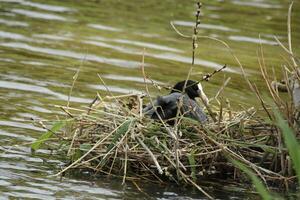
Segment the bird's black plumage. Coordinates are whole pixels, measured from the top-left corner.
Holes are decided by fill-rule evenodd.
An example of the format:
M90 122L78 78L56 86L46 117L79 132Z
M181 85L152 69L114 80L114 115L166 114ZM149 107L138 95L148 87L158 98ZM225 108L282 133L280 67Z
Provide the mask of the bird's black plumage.
M199 89L198 84L200 83L192 80L188 80L186 81L181 81L175 84L171 91L171 93L182 93L184 88L185 90L186 95L187 94L189 98L194 100L197 97L199 97ZM186 83L186 85L185 89L184 87Z
M185 81L178 82L171 91L169 95L161 96L157 97L156 101L153 101L153 105L149 103L143 110L144 113L154 119L159 119L158 115L164 120L170 120L168 124L174 124L174 120L171 119L176 117L179 111L179 114L196 120L202 123L204 123L208 120L205 114L202 109L199 105L195 100L196 97L200 97L201 93L203 93L202 88L203 87L199 88L198 82L191 80L187 80L185 88ZM177 108L180 107L180 109Z

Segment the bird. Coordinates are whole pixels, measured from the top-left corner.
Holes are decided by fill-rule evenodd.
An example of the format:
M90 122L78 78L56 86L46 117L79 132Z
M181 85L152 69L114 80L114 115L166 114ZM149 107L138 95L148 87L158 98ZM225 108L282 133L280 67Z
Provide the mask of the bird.
M193 119L203 124L209 121L201 106L196 102L195 98L200 97L202 98L205 104L208 104L208 99L203 90L201 83L193 80L186 80L178 82L174 85L169 95L162 96L158 96L153 102L148 104L143 110L143 113L153 119L159 120L159 116L162 120L166 120L169 125L174 125L176 116L178 112L185 117Z

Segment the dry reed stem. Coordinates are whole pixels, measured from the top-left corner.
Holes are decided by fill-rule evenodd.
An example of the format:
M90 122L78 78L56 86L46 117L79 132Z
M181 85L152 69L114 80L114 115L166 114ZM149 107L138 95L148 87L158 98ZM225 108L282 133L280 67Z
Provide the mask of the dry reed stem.
M137 139L138 141L142 146L148 153L151 157L153 161L156 166L159 173L159 174L163 174L163 171L160 165L152 152L144 143L138 136Z
M128 154L127 156L128 149L127 140L127 136L125 139L126 143L125 144L125 154L124 158L125 156L124 160L125 158L124 168L124 172L122 184L123 186L125 183L127 171L127 166Z
M67 108L68 108L70 103L70 99L72 94L73 89L75 85L75 83L79 75L80 71L80 70L83 64L86 59L86 55L85 55L81 62L81 63L77 70L75 74L72 78L73 79L71 88L70 89L68 96L67 103Z
M78 128L77 128L74 133L72 139L69 149L67 153L67 156L70 156L71 155L71 151L75 140L79 131L78 132Z
M287 26L288 38L288 42L289 52L293 55L292 45L291 30L291 16L293 4L294 2L292 1L289 7L288 13ZM293 56L291 56L291 59L295 67L299 67L298 66Z
M150 102L152 107L154 108L157 106L155 106L153 101L150 95L149 89L147 84L146 81L146 76L144 68L145 49L143 50L142 59L141 68L144 81L146 92L149 97ZM166 126L165 122L164 122L159 114L158 115L157 109L154 109L154 111L158 117L160 121L163 125L167 131L173 139L176 139L176 134L173 133L170 128Z
M230 82L231 78L232 77L228 77L225 82L223 82L222 86L220 88L217 92L214 98L215 99L217 100L220 105L220 103L217 99L224 90L228 83Z

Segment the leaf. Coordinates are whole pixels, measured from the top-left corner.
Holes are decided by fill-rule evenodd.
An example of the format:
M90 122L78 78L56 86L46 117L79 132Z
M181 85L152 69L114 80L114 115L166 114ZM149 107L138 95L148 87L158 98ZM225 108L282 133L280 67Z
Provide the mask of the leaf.
M92 147L92 145L88 143L82 143L84 144L80 144L80 148L78 148L82 151L86 151L85 152L89 151Z
M191 172L192 170L191 175L194 181L196 181L196 170L195 166L196 162L195 161L194 152L192 151L188 156L188 160L191 167Z
M252 183L255 187L257 191L262 198L264 200L272 200L273 198L270 193L262 182L256 175L255 173L246 166L240 162L236 160L232 159L231 158L231 162L237 167L247 174L250 179L251 179Z
M59 121L55 123L54 123L51 129L42 135L31 145L31 149L34 151L40 149L41 146L52 137L53 134L58 131L63 127L65 126L66 122L64 121Z
M274 113L276 118L276 122L278 126L281 130L284 138L285 145L287 146L288 150L288 152L293 162L293 166L296 172L298 178L298 182L300 186L300 146L296 137L293 130L290 128L288 124L283 118L279 112L274 110Z
M128 130L131 125L131 124L133 121L133 119L130 119L124 122L123 123L119 128L115 130L113 139L112 140L112 141L108 147L106 153L110 151L116 144L116 143Z
M76 149L74 153L72 154L71 158L72 162L76 161L77 160L83 155L81 150L80 149Z

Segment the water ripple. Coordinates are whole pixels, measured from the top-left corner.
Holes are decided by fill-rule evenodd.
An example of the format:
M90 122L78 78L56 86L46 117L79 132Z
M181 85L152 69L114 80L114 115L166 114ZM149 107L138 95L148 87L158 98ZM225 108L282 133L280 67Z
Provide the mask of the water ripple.
M40 62L34 61L20 61L20 63L28 65L41 66L47 66L48 64Z
M15 63L15 60L8 58L0 58L0 61L3 62Z
M33 83L39 86L52 86L65 88L69 88L70 86L65 84L52 81L42 81L31 78L24 77L16 75L6 74L0 74L0 78L1 76L2 80L5 80L22 81L29 83Z
M27 41L32 42L33 40L23 35L15 33L3 31L0 30L0 38L11 39L16 40Z
M191 59L192 58L183 56L176 54L168 53L165 53L161 54L154 54L148 55L157 58L169 60L172 60L185 63L191 63ZM210 61L205 60L196 58L194 61L196 65L200 65L206 67L212 68L214 69L218 69L222 67L223 65ZM225 71L233 73L240 73L240 72L232 68L228 67L223 71Z
M219 25L207 24L202 24L201 22L201 24L197 26L201 29L210 29L224 31L238 32L239 30L223 26ZM176 20L172 22L175 24L174 25L184 26L193 27L195 26L195 22L184 21Z
M82 60L84 59L101 63L104 63L112 65L119 67L132 68L137 68L140 66L140 62L131 61L118 59L101 57L96 55L79 53L63 50L46 48L30 46L30 45L23 43L16 43L12 42L10 43L0 43L0 46L10 47L14 48L18 48L36 52L43 53L51 55L68 57ZM149 66L149 64L145 64L145 66Z
M105 91L107 91L107 89L111 92L121 93L126 94L132 93L137 94L141 94L142 92L142 91L130 88L123 88L115 86L111 86L97 85L89 84L88 87L91 87L89 88Z
M62 41L71 40L70 36L60 36L56 35L44 34L34 34L33 36L35 37L47 39L53 40L57 40Z
M61 16L48 13L32 11L21 9L12 9L11 12L22 15L33 18L49 20L66 21L72 21L74 20L69 20L66 18Z
M32 187L25 186L21 186L15 185L13 186L9 186L10 189L14 191L23 191L32 193L36 194L49 195L53 195L54 193L55 192L51 192L47 190L44 190Z
M101 47L108 48L121 52L125 53L134 54L141 54L141 50L138 50L126 47L117 46L109 44L103 42L93 41L87 40L89 41L83 41L84 43L89 44L90 44Z
M144 78L140 77L127 76L112 74L106 74L108 75L103 75L103 77L108 79L115 80L131 81L135 82L144 83ZM159 84L163 84L162 82L154 80L151 81L147 79L146 80L147 83L152 83L152 81L155 83Z
M53 112L49 110L42 107L36 106L32 106L28 108L31 109L35 111L43 113L47 113L48 114Z
M19 128L28 129L38 131L44 132L46 130L38 127L33 126L32 124L28 124L19 122L7 121L2 121L1 119L0 124L0 126L7 126Z
M1 187L6 186L10 186L12 184L10 182L6 181L0 179L0 186L3 186Z
M237 36L231 35L233 36L229 36L228 39L235 41L247 42L259 44L277 45L278 45L277 42L269 40L259 38L255 38L243 36Z
M2 195L6 195L8 197L14 197L23 199L25 198L32 199L36 199L45 200L43 199L51 200L55 200L56 198L46 195L41 194L37 194L24 192L17 192L11 191L13 192L3 192Z
M254 2L248 1L243 1L237 0L233 0L232 3L238 5L249 6L259 8L268 8L266 9L275 8L282 8L282 6L277 4L270 4L257 1L252 1Z
M21 0L0 0L0 2L17 3L22 4L20 5L28 6L44 10L56 12L61 12L74 11L76 10L66 7L53 5L38 3L29 1Z
M15 163L1 162L0 165L0 169L7 169L20 171L18 172L21 173L21 171L39 172L44 172L44 171L39 169L27 166L25 163Z
M186 57L178 54L172 53L147 53L144 55L151 57L152 57L160 59L176 61L190 64L191 63L191 59L190 57ZM130 54L141 55L141 52L137 50L132 49L118 46L108 44L103 42L89 41L84 41L84 43L92 44L98 46L102 47L107 48L113 49L120 52ZM221 68L223 65L210 61L205 60L201 59L195 59L195 63L196 65L200 65L206 67L217 69ZM224 71L235 73L239 73L239 71L235 70L232 68L227 67Z
M14 138L21 139L19 140L31 142L35 140L35 138L32 138L32 137L19 134L11 133L4 131L0 129L0 136L4 136Z
M98 24L88 24L88 27L90 27L95 29L109 31L116 32L120 32L123 30L121 29L109 26Z
M44 94L55 96L57 98L61 100L67 101L68 100L68 96L60 93L55 92L49 89L44 87L27 84L14 82L10 81L0 81L0 88L12 89L26 91L34 92ZM93 100L90 99L77 97L72 97L71 96L70 101L74 102L85 103L89 103Z
M16 26L27 27L29 26L28 23L24 22L14 21L4 19L0 19L0 24L3 24L9 26Z
M20 161L19 159L21 159L28 162L33 163L33 162L38 163L43 163L43 160L39 158L35 158L30 156L31 155L27 156L18 154L14 154L6 153L5 154L1 154L1 158L5 158L18 159Z
M127 44L142 47L153 49L159 50L168 51L179 53L183 52L183 51L178 49L169 47L167 46L151 43L136 41L132 40L120 39L111 39L97 36L95 37L90 37L90 39L98 40L103 41L109 41L116 42L122 44Z

